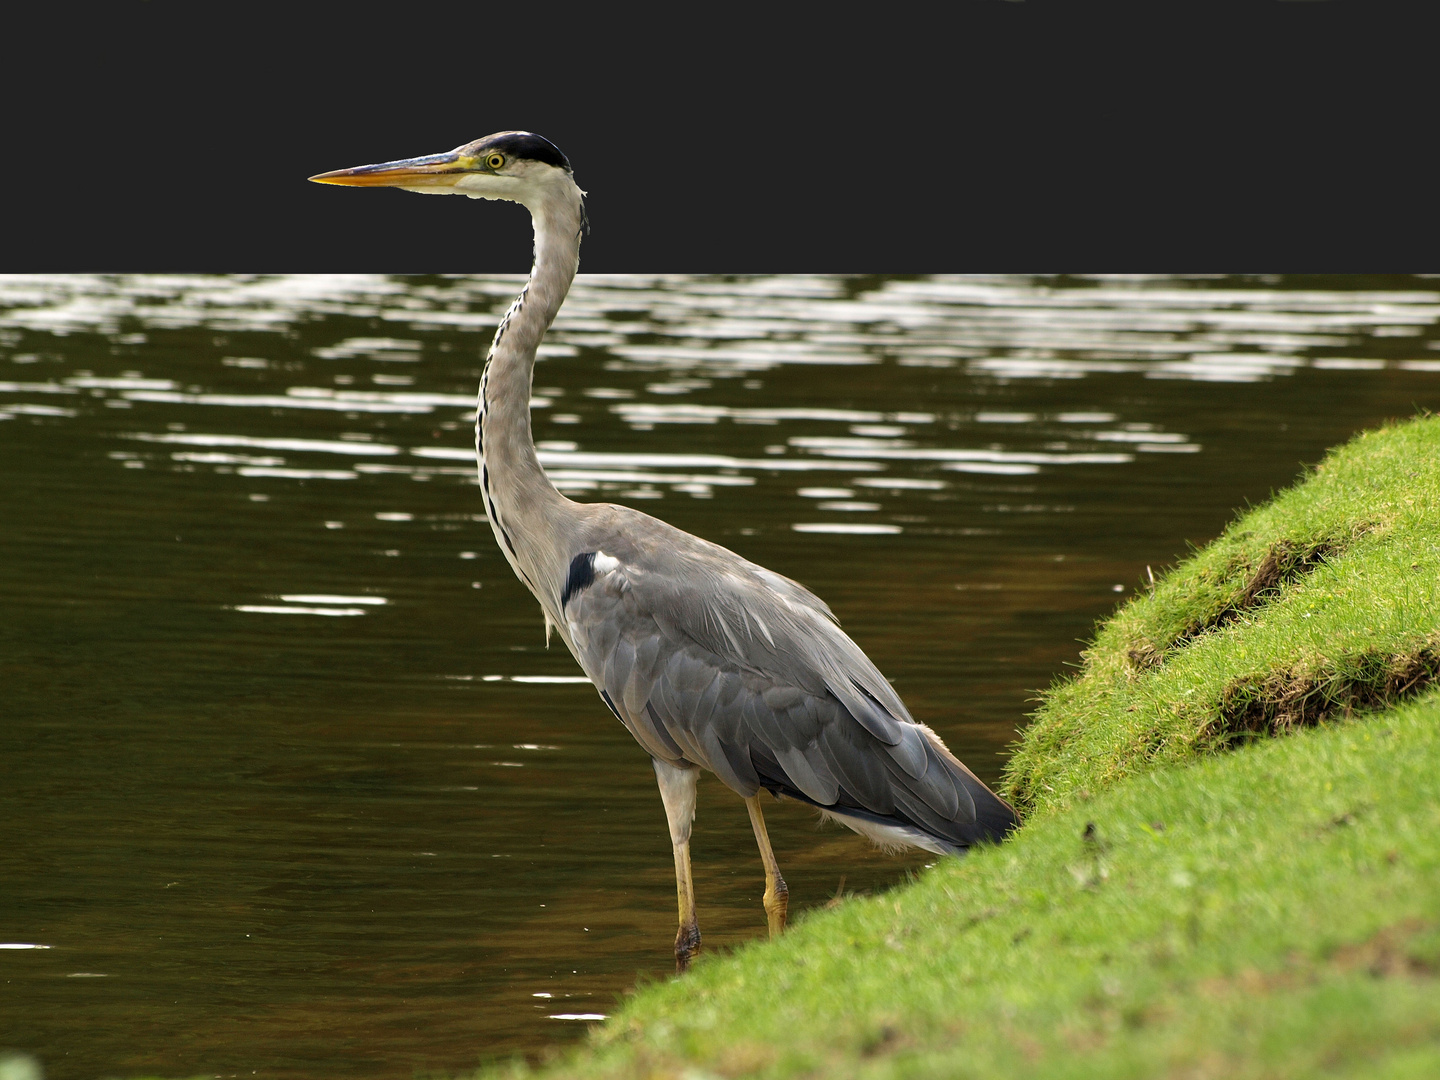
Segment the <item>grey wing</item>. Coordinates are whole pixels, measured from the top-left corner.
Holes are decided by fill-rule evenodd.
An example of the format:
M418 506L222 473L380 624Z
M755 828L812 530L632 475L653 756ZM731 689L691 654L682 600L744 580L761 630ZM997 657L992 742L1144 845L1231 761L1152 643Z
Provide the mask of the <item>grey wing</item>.
M763 788L842 814L918 828L957 847L1004 834L1013 822L1013 813L951 755L929 729L913 722L884 677L834 622L828 608L800 585L724 551L729 560L691 560L678 568L637 564L594 551L577 556L562 601L563 614L577 658L612 710L651 755L672 764L703 765L745 798Z

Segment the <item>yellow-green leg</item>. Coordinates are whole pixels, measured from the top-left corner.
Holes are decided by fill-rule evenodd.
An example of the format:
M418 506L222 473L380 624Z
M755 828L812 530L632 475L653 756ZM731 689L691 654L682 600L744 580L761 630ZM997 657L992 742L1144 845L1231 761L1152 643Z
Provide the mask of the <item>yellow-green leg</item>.
M676 973L683 973L688 969L691 959L700 952L701 940L697 918L690 859L688 840L674 846L676 872L679 926L675 942Z
M675 861L679 926L675 941L676 973L684 973L701 948L701 937L698 927L689 845L694 814L699 770L692 767L685 770L653 758L653 763L667 815Z
M788 911L788 888L781 874L771 846L757 794L745 800L765 871L766 885L763 900L771 937L777 936L785 929Z

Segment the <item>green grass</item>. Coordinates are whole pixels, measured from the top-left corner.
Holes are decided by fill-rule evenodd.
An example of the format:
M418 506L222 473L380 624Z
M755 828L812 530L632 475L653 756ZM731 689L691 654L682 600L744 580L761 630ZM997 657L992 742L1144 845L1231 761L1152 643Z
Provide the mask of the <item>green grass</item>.
M942 862L908 887L807 915L780 940L701 960L688 977L643 988L584 1046L544 1070L556 1076L1276 1077L1418 1077L1440 1074L1440 691L1425 691L1440 663L1440 420L1426 419L1367 434L1338 450L1299 484L1250 513L1102 625L1078 675L1048 692L1013 761L1008 787L1027 812L1026 824L1005 844Z
M609 1076L682 1075L996 1077L1264 1077L1440 1075L1440 742L1440 693L1374 717L1338 723L1131 779L1077 807L1036 818L1009 843L941 864L895 894L855 900L801 920L783 939L699 964L687 978L642 989L579 1055L552 1067L554 1075Z
M1425 688L1440 671L1440 417L1363 434L1328 456L1305 480L1234 522L1221 537L1167 574L1102 625L1076 677L1049 689L1007 768L1005 791L1025 814L1068 805L1131 775L1230 747L1237 742L1390 702Z

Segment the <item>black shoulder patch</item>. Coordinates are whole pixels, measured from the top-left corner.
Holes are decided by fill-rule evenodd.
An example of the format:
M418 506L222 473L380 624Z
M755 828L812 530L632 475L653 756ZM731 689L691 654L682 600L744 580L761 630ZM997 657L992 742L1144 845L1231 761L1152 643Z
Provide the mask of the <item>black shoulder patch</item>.
M465 149L476 157L493 150L514 158L539 161L549 165L570 171L571 167L567 158L553 143L539 135L521 131L511 131L493 134L468 145Z
M573 596L588 587L594 580L594 570L593 566L596 552L587 552L574 557L570 564L567 578L562 591L561 602L562 610Z

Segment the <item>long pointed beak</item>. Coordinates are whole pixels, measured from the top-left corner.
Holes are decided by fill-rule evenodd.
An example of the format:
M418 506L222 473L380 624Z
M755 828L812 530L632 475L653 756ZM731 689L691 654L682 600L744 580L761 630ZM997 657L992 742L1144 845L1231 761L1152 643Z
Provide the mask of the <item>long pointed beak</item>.
M408 188L436 188L451 187L462 177L472 170L471 160L463 157L456 151L326 172L307 178L313 182L346 186L384 186Z

